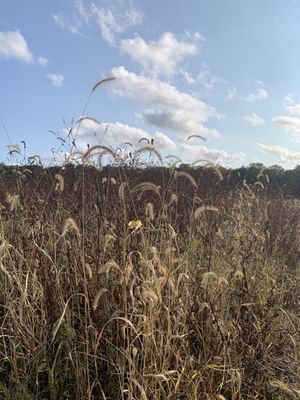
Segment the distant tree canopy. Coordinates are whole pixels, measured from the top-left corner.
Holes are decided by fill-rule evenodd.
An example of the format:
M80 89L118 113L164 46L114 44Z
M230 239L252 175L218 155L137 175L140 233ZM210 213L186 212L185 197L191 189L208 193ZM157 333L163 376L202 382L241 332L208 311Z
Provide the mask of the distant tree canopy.
M199 165L181 164L175 168L178 171L185 171L192 175L202 187L208 187L216 185L221 188L231 190L244 184L256 186L262 190L266 190L282 194L282 195L300 198L300 164L293 169L287 170L278 165L266 167L261 163L252 163L247 166L242 166L238 168L226 168L208 163L205 165ZM0 162L0 177L13 179L14 176L21 176L20 172L25 172L33 177L42 174L54 175L60 172L71 180L85 169L85 173L95 177L99 172L99 168L93 165L88 165L84 167L81 163L77 165L70 163L60 166L54 166L44 167L40 164L28 165L7 165ZM162 170L166 175L170 168L150 165L149 167L132 167L127 165L120 167L113 165L106 165L101 168L102 173L119 169L126 170L126 173L135 177L141 174L146 175L153 176L157 173L161 175Z

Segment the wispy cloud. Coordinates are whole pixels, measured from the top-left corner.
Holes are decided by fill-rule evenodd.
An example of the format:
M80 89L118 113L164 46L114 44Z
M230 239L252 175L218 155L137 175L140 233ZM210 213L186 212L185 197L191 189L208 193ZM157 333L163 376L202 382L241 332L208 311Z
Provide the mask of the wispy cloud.
M74 34L85 37L87 36L81 32L85 24L89 24L90 20L90 8L81 0L75 0L73 4L73 11L67 14L61 11L52 14L52 18L55 23L62 28Z
M119 96L127 97L131 99L147 106L147 109L141 112L143 119L160 128L167 128L175 132L182 137L186 137L191 134L200 134L210 137L219 137L218 131L203 126L209 117L219 117L215 109L188 93L180 92L177 88L170 84L159 80L129 72L123 66L117 67L112 70L112 75L118 78L114 82L112 86L114 93Z
M167 32L162 35L158 41L151 41L147 43L145 40L140 37L136 37L135 39L130 39L122 40L120 44L121 50L129 55L132 59L134 61L142 66L145 72L149 72L155 75L162 75L168 77L172 76L178 72L177 66L187 55L193 55L197 53L197 46L193 43L186 41L177 39L174 34L170 32Z
M116 36L121 33L126 31L132 27L141 24L143 20L143 15L134 9L128 9L125 13L120 10L113 11L110 7L100 7L92 3L91 6L91 11L96 20L101 32L102 38L106 41L111 45L115 45L116 41Z
M61 74L47 74L46 77L52 82L53 86L57 87L61 87L63 84L64 80L64 76Z
M285 108L288 113L295 115L300 115L300 104L293 104L295 105L290 105Z
M300 152L296 152L288 150L288 149L281 146L275 145L265 145L260 143L256 143L257 147L261 149L265 152L273 155L280 159L282 162L287 163L295 163L299 161L300 159Z
M283 100L283 105L286 106L290 105L295 103L294 96L293 94L289 94L285 96Z
M265 125L265 122L263 118L254 113L251 114L253 115L245 116L244 118L248 123L255 127L261 126Z
M264 89L260 88L258 88L256 92L256 93L251 94L245 98L248 101L252 103L255 102L261 101L267 99L269 96L268 92Z
M224 150L216 149L210 149L205 146L198 146L187 144L182 144L181 147L183 150L183 158L188 157L189 162L193 162L201 160L202 161L209 161L215 163L225 164L226 163L232 165L236 163L241 163L245 159L246 155L242 152L235 153L231 154Z
M45 67L48 65L49 61L47 58L42 57L38 57L37 61L40 66Z
M15 59L29 63L34 63L34 57L29 49L26 41L22 35L19 31L7 31L5 32L0 32L0 59L4 59L6 60L11 59Z

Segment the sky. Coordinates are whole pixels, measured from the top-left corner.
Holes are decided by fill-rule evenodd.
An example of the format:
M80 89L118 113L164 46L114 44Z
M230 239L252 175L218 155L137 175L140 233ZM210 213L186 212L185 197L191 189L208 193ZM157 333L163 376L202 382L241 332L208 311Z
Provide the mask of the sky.
M141 138L148 138L165 157L173 155L188 163L205 160L233 168L259 161L268 166L276 164L289 169L300 163L300 0L150 0L42 0L1 0L0 8L0 161L9 162L12 155L19 161L38 155L46 162L61 161L68 149L61 146L70 129L79 118L86 117L76 128L76 148L83 153L90 146L99 144L128 151L139 146L147 142L138 143ZM100 86L90 95L94 84L107 77L116 78ZM8 153L16 149L21 151L20 157L16 152Z

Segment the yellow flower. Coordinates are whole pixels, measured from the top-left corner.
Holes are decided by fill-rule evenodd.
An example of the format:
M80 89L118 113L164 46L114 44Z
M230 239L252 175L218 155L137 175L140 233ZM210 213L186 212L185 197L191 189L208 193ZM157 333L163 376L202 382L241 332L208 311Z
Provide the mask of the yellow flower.
M140 226L141 228L143 224L142 224L141 220L137 219L135 220L133 220L128 223L128 225L129 229L136 230L140 228Z

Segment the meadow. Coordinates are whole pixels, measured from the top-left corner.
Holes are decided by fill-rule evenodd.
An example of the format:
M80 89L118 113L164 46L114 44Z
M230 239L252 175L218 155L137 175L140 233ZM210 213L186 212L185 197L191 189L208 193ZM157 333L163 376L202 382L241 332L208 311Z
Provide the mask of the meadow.
M162 168L160 154L153 146L145 145L135 155L142 164L127 165L120 163L114 150L100 146L92 147L83 155L81 164L47 168L36 165L3 167L0 176L0 398L10 400L79 400L110 399L114 400L259 399L300 399L299 353L300 347L300 268L299 203L269 189L272 183L265 172L256 175L253 185L237 177L231 182L218 167L209 164L203 169L179 167L176 163ZM108 152L115 163L99 168L88 164L94 156Z

